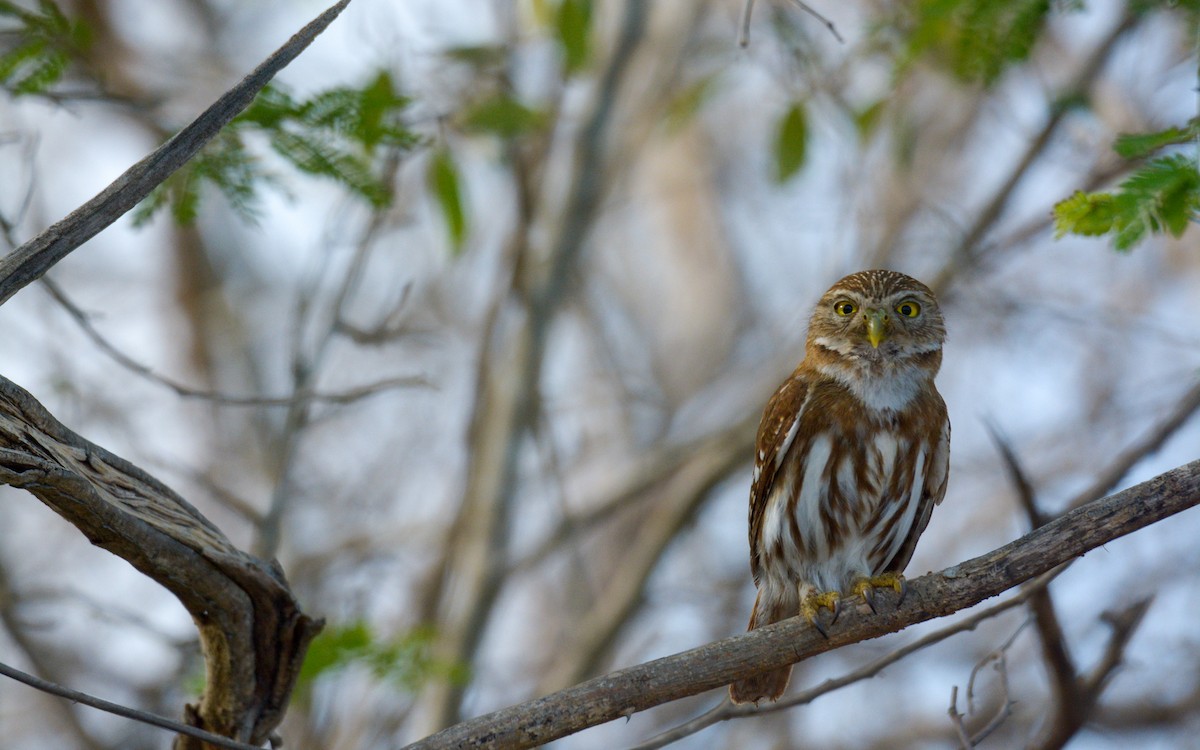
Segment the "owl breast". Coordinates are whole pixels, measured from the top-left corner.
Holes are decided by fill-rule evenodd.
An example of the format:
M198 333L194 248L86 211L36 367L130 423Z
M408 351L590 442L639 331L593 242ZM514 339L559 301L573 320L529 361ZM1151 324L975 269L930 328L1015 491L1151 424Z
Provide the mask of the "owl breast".
M900 431L873 424L874 429L857 429L866 425L832 424L806 433L812 436L788 446L778 479L768 497L762 529L761 549L773 551L765 557L764 576L782 585L787 581L804 581L821 590L845 590L854 579L882 574L896 557L914 523L924 487L929 445L908 438Z

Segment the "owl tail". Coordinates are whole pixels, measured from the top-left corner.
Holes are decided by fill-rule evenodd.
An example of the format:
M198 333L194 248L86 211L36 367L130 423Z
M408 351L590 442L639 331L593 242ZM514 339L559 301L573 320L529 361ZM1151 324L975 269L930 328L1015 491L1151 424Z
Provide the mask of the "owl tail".
M731 701L736 704L756 703L764 698L774 702L780 698L788 686L792 667L789 665L785 667L757 674L732 683L729 689ZM771 624L796 615L798 611L798 605L781 597L764 597L761 588L757 596L748 627L751 630Z

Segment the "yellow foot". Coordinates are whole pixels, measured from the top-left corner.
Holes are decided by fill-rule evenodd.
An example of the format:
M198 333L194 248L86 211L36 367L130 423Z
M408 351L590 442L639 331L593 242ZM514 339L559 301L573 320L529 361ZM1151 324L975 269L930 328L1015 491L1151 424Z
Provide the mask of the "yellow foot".
M829 623L830 626L836 622L840 609L841 594L835 590L821 593L810 592L802 598L801 613L824 637L828 638L827 627L821 621L819 615L822 608L830 610L831 616Z
M890 572L868 578L861 578L856 580L852 587L853 593L861 595L873 613L876 611L874 591L878 588L892 588L898 595L896 606L899 607L903 601L907 591L907 584L902 574L895 572Z

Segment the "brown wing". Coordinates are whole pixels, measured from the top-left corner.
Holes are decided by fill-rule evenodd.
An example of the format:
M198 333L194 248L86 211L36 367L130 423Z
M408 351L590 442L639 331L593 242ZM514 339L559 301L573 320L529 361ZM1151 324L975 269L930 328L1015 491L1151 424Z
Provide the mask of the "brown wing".
M942 501L946 492L949 464L950 423L945 405L940 396L936 395L936 403L928 423L921 426L937 435L933 448L925 459L924 485L912 526L896 555L884 568L884 572L902 572L912 557L918 540L928 525L933 507Z
M782 463L784 455L793 443L800 420L800 415L811 389L806 378L798 373L794 374L782 384L768 401L756 437L753 481L751 486L749 510L749 541L751 553L751 569L756 585L760 579L760 560L762 553L760 549L761 530L767 502L773 488L778 469Z

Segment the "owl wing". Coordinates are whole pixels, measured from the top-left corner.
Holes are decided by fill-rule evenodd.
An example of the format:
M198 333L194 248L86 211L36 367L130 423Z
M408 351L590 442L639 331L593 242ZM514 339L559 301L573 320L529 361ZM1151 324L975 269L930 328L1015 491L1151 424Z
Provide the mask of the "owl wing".
M758 431L755 444L755 459L750 496L749 519L749 542L751 553L751 569L756 584L760 581L762 551L760 545L762 527L767 503L773 489L777 473L788 450L794 442L801 420L801 416L811 390L811 385L803 375L794 374L780 386L767 403Z
M912 557L919 538L927 527L934 506L941 503L946 492L949 464L950 423L944 402L937 396L937 407L934 411L935 416L930 422L930 431L937 435L933 449L926 458L923 489L912 525L903 543L892 560L883 568L885 572L902 572Z

